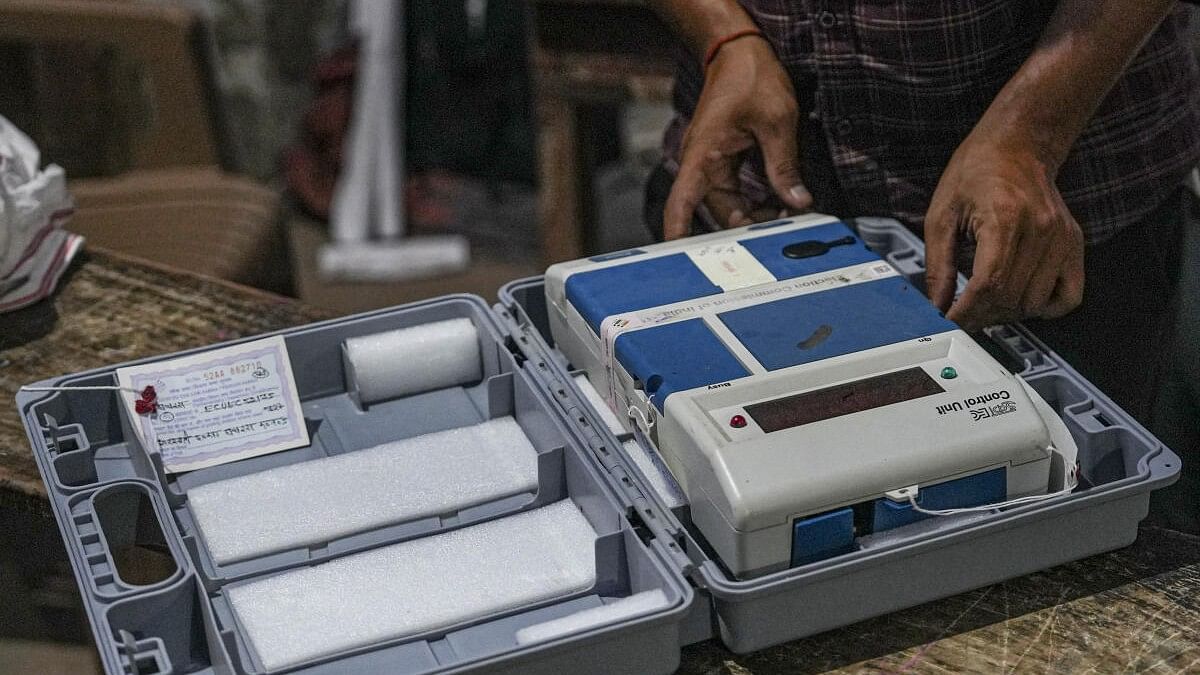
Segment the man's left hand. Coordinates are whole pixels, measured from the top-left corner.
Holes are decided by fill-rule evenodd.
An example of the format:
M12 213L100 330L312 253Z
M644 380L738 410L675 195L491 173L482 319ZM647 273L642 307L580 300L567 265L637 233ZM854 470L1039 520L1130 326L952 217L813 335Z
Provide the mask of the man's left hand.
M1084 283L1084 241L1082 231L1063 201L1050 170L1032 154L972 135L962 143L947 166L934 193L925 221L927 284L930 298L950 319L969 331L1031 317L1058 318L1074 309L1081 303ZM971 278L959 300L954 301L957 273L955 256L959 237L971 235L977 244Z

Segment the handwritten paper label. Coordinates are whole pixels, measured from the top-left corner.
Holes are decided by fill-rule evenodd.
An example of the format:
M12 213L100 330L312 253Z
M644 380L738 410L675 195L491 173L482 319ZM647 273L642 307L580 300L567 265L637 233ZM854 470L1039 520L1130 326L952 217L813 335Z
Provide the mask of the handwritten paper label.
M117 369L119 385L140 391L149 384L157 391L157 409L154 413L139 415L134 411L133 396L124 396L130 416L145 447L159 450L166 472L178 473L307 445L309 441L284 339L278 336L180 358Z
M776 279L765 266L761 263L744 247L738 241L706 244L687 249L685 252L690 259L712 283L727 292L776 281Z

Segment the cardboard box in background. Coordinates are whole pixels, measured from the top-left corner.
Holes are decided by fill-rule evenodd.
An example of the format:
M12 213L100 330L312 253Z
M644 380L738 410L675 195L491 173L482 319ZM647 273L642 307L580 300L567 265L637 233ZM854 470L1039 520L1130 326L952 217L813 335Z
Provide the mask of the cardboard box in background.
M113 178L86 179L69 182L78 209L67 227L86 236L90 245L116 250L180 269L282 293L290 292L291 273L284 240L279 224L279 194L247 178L227 174L212 167L181 168L129 172Z

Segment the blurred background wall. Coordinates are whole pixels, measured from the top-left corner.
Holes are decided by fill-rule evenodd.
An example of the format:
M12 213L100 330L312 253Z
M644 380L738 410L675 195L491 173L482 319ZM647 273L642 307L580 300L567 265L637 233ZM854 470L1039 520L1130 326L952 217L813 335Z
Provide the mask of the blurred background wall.
M0 111L34 138L47 160L64 166L81 207L73 225L92 242L162 263L284 293L342 313L462 290L490 297L507 280L540 272L548 262L644 243L648 239L641 221L642 189L669 114L672 39L651 12L637 0L420 0L405 2L407 199L410 230L416 234L462 234L472 241L471 266L457 273L410 282L363 286L322 277L314 260L328 237L325 217L337 167L326 162L352 108L353 51L348 53L351 82L341 89L329 83L354 41L345 28L346 0L92 0L83 2L19 0L0 14ZM79 26L95 27L102 17L109 28L81 39L36 21L29 31L16 30L2 15L23 6L28 14L59 6ZM224 198L204 219L145 201L148 187L194 205L200 182ZM229 239L223 249L243 251L224 263L180 253L213 240ZM171 238L157 243L132 235L151 226L171 230ZM319 157L315 167L296 168L296 152ZM167 54L153 52L167 32L178 38ZM168 81L194 76L193 87L163 86ZM134 224L113 203L143 214ZM220 175L197 178L198 166ZM242 198L259 187L270 192Z
M301 2L282 0L184 0L183 4L211 22L215 57L216 82L227 122L236 166L250 176L269 182L278 178L280 153L294 138L300 121L312 97L312 73L319 59L344 41L345 0L308 0ZM151 0L167 4L171 0Z

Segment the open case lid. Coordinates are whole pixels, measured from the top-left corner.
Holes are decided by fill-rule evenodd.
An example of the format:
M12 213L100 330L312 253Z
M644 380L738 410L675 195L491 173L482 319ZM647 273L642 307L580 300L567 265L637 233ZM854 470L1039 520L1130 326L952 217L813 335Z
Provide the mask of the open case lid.
M262 671L249 656L220 597L224 586L390 543L342 544L327 557L308 561L291 558L261 572L230 566L214 566L189 532L185 493L188 474L167 475L157 452L144 452L131 434L126 411L99 396L87 398L64 392L20 392L16 399L81 588L106 669L120 673L135 663L179 667L178 654L205 648L215 669ZM403 649L404 641L357 649L346 663L326 659L311 667L314 673L348 667L424 673L464 667L554 673L575 664L574 671L621 672L667 671L678 663L683 623L696 614L696 592L679 571L678 557L658 528L659 519L644 520L631 484L595 460L604 441L550 400L559 394L551 390L535 354L480 297L450 296L274 332L285 339L305 411L331 397L347 398L341 363L341 342L348 336L368 334L463 314L475 319L485 355L498 372L478 384L484 412L498 405L519 406L518 397L568 444L540 455L539 471L547 465L565 472L562 485L550 491L577 501L583 511L626 522L607 534L598 527L597 571L602 583L632 589L637 586L668 589L669 605L628 619L585 627L547 641L505 647L488 657L496 637L477 634L465 636L479 655L458 663L439 661L435 654ZM145 500L142 514L177 566L169 576L144 587L122 582L102 522L92 506L110 492L122 492ZM115 366L48 380L41 385L98 384L114 380ZM261 335L137 362L148 363L268 337ZM523 383L521 391L501 395L497 404L486 397L507 384L492 381L504 377ZM578 666L581 652L603 656L595 666ZM617 556L613 576L600 570L605 556ZM133 615L141 630L124 630ZM589 486L578 497L572 482ZM93 421L90 435L80 419ZM707 623L708 607L701 606L703 622ZM422 535L402 532L405 541ZM494 621L491 614L476 623ZM480 516L478 522L500 517ZM382 656L371 661L374 649Z

